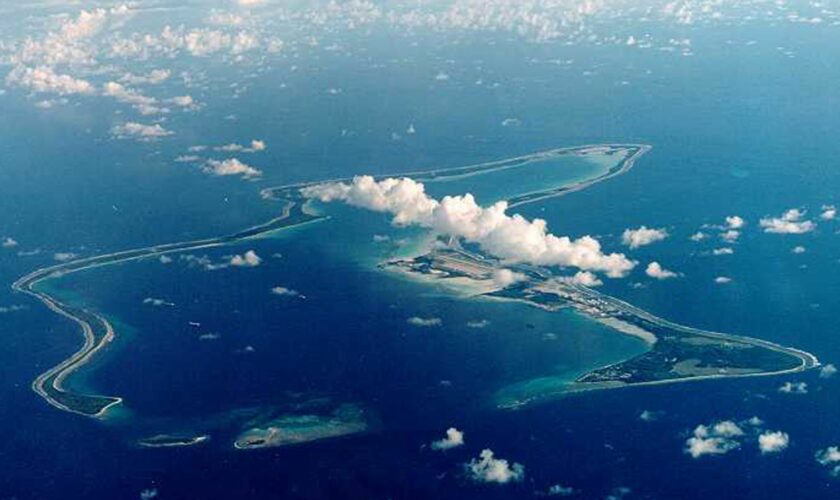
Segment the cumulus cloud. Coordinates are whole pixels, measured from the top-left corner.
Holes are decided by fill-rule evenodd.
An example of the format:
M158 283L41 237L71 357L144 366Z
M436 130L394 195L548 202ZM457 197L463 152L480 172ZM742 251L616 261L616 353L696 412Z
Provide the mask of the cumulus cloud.
M797 254L802 254L806 252L806 248L804 246L798 245L800 246L795 246L791 251L792 253Z
M53 255L54 260L61 262L69 261L77 257L77 254L70 252L58 252Z
M691 437L687 439L685 451L694 458L698 458L708 455L722 455L740 447L740 443L735 439L744 435L743 430L734 422L730 420L716 422L713 426L700 425L695 428Z
M329 183L306 187L301 191L304 196L318 199L323 202L342 201L351 205L392 214L395 225L418 225L433 229L439 233L458 237L477 244L490 254L510 262L524 262L537 265L576 267L583 270L602 272L611 277L623 277L637 264L621 253L604 254L597 240L588 235L575 240L565 236L558 236L548 233L546 221L540 219L528 220L518 214L507 215L507 202L498 202L489 207L479 206L472 195L448 196L439 201L426 195L423 184L408 178L389 178L378 182L371 176L361 176L348 183Z
M190 95L182 95L178 96L172 97L166 100L166 102L185 109L194 110L201 108Z
M158 124L149 125L135 122L127 122L125 123L116 125L111 128L111 134L115 137L121 139L129 139L131 138L143 141L149 141L172 135L174 133Z
M840 449L836 446L830 446L830 447L817 451L815 455L815 458L818 463L829 468L831 475L836 476L840 476Z
M451 426L446 432L446 437L432 442L430 446L435 450L446 450L461 446L464 444L464 433L456 428Z
M240 176L245 179L254 179L258 178L263 174L260 170L244 163L235 158L231 158L221 161L212 159L207 161L201 169L205 172L217 176Z
M786 382L777 390L782 393L793 394L807 394L808 390L806 382Z
M171 307L175 305L174 303L158 298L148 297L143 300L143 304L159 307L166 306Z
M603 285L603 281L598 278L594 273L587 271L579 271L569 279L574 283L582 286L591 287L597 287Z
M158 491L155 487L151 489L145 489L140 492L140 499L143 500L150 500L154 499L158 497Z
M691 241L698 242L708 238L707 234L701 231L698 231L691 235L689 238Z
M733 243L737 241L741 236L741 232L737 230L733 229L728 229L720 234L721 239L728 243Z
M666 239L668 236L668 232L662 228L649 228L645 226L634 229L626 229L622 235L622 240L623 244L633 249L648 245Z
M664 268L658 262L654 261L649 263L645 271L648 276L655 279L662 280L673 278L680 276L675 272Z
M143 115L147 115L167 112L169 110L159 106L156 98L146 96L135 90L127 87L118 82L110 81L104 84L102 90L102 94L106 96L112 97L119 102L130 104Z
M247 250L244 254L240 255L233 255L230 259L229 263L233 266L242 267L255 267L261 264L262 260L253 250Z
M95 86L88 81L65 74L57 74L52 67L46 66L29 67L18 65L6 77L6 84L12 86L18 86L38 93L53 93L61 95L81 94L91 95L96 92Z
M468 321L466 325L470 328L479 329L484 328L490 325L491 321L484 319L479 319L481 320L476 320Z
M306 297L296 290L292 289L282 286L276 286L271 289L272 294L280 296L295 297L305 298Z
M173 29L167 25L161 33L157 42L169 51L184 50L197 57L204 57L221 52L227 52L233 55L239 55L252 50L260 46L260 40L255 34L244 30L233 33L229 33L225 31L203 28L186 30L183 26Z
M433 317L429 318L425 318L414 316L407 319L407 323L413 326L422 327L430 327L441 326L442 322L441 318Z
M661 417L661 412L647 410L643 410L639 415L639 419L645 422L652 422L657 420Z
M465 464L465 468L469 477L478 482L497 483L502 484L520 481L524 478L524 466L518 463L510 464L507 460L503 459L495 458L493 451L489 449L483 449L478 457Z
M186 263L191 267L200 267L208 271L213 271L226 268L230 265L229 262L221 263L214 263L207 255L199 256L189 254L179 255L179 260Z
M714 279L716 284L727 284L732 282L732 279L728 277L724 276L719 276Z
M820 213L820 218L824 220L834 220L837 215L837 208L833 205L823 205L821 215Z
M524 280L527 278L524 274L513 271L509 269L503 268L494 270L492 278L495 285L504 288L516 283Z
M723 247L721 248L717 248L712 251L712 254L716 256L726 255L730 255L734 254L734 250L730 247Z
M253 139L248 146L236 143L232 143L221 146L217 146L213 148L215 151L230 152L241 152L252 153L262 151L264 151L267 147L265 142L261 140Z
M804 219L805 211L794 208L786 211L779 217L772 217L762 218L759 223L766 233L785 234L803 234L813 231L816 227L816 223L810 220Z
M778 453L786 449L789 444L789 436L787 433L780 431L767 431L759 435L758 440L758 445L762 454L767 454Z
M551 496L562 497L571 496L576 494L579 492L575 488L558 484L554 484L549 487L544 493L545 496Z
M10 237L5 237L2 239L2 243L0 243L0 246L2 246L2 248L12 248L18 246L18 242L14 239Z
M156 85L162 83L171 77L171 71L167 69L155 69L144 75L138 75L131 73L126 73L118 80L122 83L137 85L147 84L150 85Z
M736 215L731 216L727 216L725 219L726 227L730 229L734 229L736 230L740 229L744 227L746 223L744 219Z
M834 376L838 371L836 367L832 364L827 364L822 366L820 370L820 378L826 379Z

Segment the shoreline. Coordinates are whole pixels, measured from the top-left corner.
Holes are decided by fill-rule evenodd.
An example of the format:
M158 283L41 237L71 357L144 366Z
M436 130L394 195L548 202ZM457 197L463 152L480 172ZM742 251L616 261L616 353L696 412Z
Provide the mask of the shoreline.
M68 377L88 363L97 353L108 346L116 337L116 331L104 316L94 312L70 306L42 291L35 289L40 282L99 267L198 249L217 247L259 237L280 230L322 220L324 217L306 214L299 205L289 202L284 207L281 215L267 222L227 236L152 246L90 257L37 269L12 283L12 290L34 297L53 312L71 320L81 328L84 339L82 346L58 364L39 375L31 384L31 389L57 409L95 418L105 418L110 409L123 403L122 397L93 394L82 394L63 388L63 383ZM94 321L104 326L104 332L100 335L95 334ZM303 220L291 220L294 215L300 216ZM291 210L297 206L299 213L293 214ZM71 405L72 400L76 403L75 407Z
M18 279L12 286L13 290L35 297L50 310L75 322L82 329L84 344L68 357L37 377L31 384L32 389L55 408L95 418L105 418L110 409L123 403L122 397L81 394L63 388L63 381L85 365L116 338L115 330L105 317L95 312L65 304L47 293L36 289L38 283L76 272L168 254L223 246L261 237L276 231L297 227L330 218L307 211L307 203L300 193L301 188L322 183L348 180L347 179L321 180L262 189L259 193L263 199L284 202L280 215L266 222L226 236L185 241L114 252L75 260L38 269ZM618 164L602 174L563 186L520 195L508 200L510 208L580 191L598 183L627 172L633 168L637 160L652 149L650 145L617 143L566 147L500 160L459 167L410 172L397 175L414 176L421 182L476 175L503 169L526 167L530 163L565 155L610 154L621 150L626 154ZM686 334L724 341L729 340L786 354L800 359L800 366L779 371L753 373L701 375L670 379L627 383L606 381L580 382L576 379L564 393L692 381L705 379L776 375L799 372L819 365L819 360L812 353L762 340L694 329L669 322L615 298L581 287L582 293L600 298L619 310L648 322ZM651 337L636 334L605 324L620 334L629 335L646 342L653 353L657 335L647 332ZM548 306L523 298L477 294L485 298L520 301L539 308ZM584 376L625 363L635 357L585 372ZM577 312L594 320L599 319L579 310ZM380 179L390 176L381 175L374 177ZM627 327L639 328L628 322Z

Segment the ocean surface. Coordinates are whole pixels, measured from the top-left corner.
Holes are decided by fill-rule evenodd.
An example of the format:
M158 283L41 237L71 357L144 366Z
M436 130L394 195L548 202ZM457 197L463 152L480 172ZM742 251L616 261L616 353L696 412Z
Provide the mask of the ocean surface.
M23 309L0 314L0 499L137 498L142 490L157 489L161 498L526 498L559 484L575 488L583 498L601 498L630 488L630 498L831 498L840 495L840 484L813 459L816 450L840 443L840 381L809 372L795 376L711 381L575 395L510 411L495 409L491 398L503 385L545 376L571 374L640 352L640 343L570 313L548 313L522 305L466 298L463 293L379 270L379 259L400 253L401 238L420 238L417 231L394 229L384 215L330 205L328 220L238 245L191 253L217 262L252 249L265 260L258 268L208 271L176 256L170 265L153 259L82 272L51 283L63 299L99 310L118 325L119 339L72 381L75 386L126 398L113 420L101 422L56 410L30 390L31 380L78 348L82 337L73 324L7 288L0 292L0 306L23 305ZM631 252L643 264L654 259L683 277L658 283L637 270L628 280L607 280L601 290L667 319L695 327L762 338L812 351L825 363L840 362L837 311L840 306L840 224L828 220L807 235L770 235L758 229L759 218L799 206L815 218L823 204L840 203L837 90L840 68L836 32L786 26L753 33L716 27L693 35L694 56L608 47L533 45L502 37L445 43L434 37L386 43L374 38L355 41L369 49L358 55L325 55L315 62L293 61L268 69L241 98L215 100L189 134L152 144L107 140L113 110L78 105L41 112L10 91L0 101L0 235L14 236L20 247L0 250L0 281L7 283L67 252L81 256L229 233L274 217L278 207L259 198L260 188L297 182L468 165L555 148L594 143L642 143L654 146L630 172L573 194L516 208L524 216L545 218L555 234L598 236L608 251L626 251L619 240L625 227L668 227L670 239ZM372 418L369 432L289 447L242 451L230 447L237 430L230 413L318 398L361 406ZM697 424L756 416L791 436L789 450L764 457L752 443L723 456L696 460L684 453L685 440ZM194 143L229 143L229 115L235 114L241 141L260 136L271 147L254 161L266 174L257 182L215 178L172 160ZM500 486L475 484L461 467L485 448L525 466L525 481ZM735 213L749 221L731 256L708 255L721 241L692 242L688 236ZM141 450L132 444L144 432L212 429L219 433L201 447ZM427 447L452 425L464 431L466 445L444 453ZM559 164L571 181L599 167L574 161ZM808 382L808 394L782 394L777 389L785 382ZM776 47L793 38L804 48L788 59ZM409 317L440 318L441 326L422 328L406 323ZM497 198L508 179L486 187L486 201ZM307 298L270 294L276 285L295 290ZM144 305L145 298L161 298L175 306ZM645 409L659 416L653 422L639 419ZM451 77L441 84L432 77L442 70ZM726 286L714 283L718 275L733 278ZM343 93L326 96L325 89L338 85ZM466 324L487 319L484 329Z

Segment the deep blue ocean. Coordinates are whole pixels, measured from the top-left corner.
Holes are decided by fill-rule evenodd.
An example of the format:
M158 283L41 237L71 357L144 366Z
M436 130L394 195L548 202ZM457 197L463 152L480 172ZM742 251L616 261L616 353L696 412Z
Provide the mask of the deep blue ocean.
M74 325L7 287L0 292L0 306L21 305L26 309L0 314L0 499L133 498L150 488L166 499L332 498L528 498L558 483L575 488L581 498L601 498L629 487L629 498L835 498L840 485L813 457L816 450L840 443L840 379L820 379L815 371L796 376L699 382L570 396L509 412L492 407L493 393L509 383L594 367L640 351L639 343L569 313L548 313L516 304L482 301L376 269L377 259L396 252L391 243L374 243L371 234L398 233L381 214L331 206L333 219L231 247L192 252L217 262L251 249L265 259L258 268L206 271L178 259L169 264L148 260L80 273L55 282L62 296L101 311L118 325L118 340L72 383L125 398L127 411L105 424L51 408L30 389L31 380L76 349L82 338ZM655 283L638 270L627 280L607 280L601 290L670 320L696 327L757 337L812 351L825 363L840 362L840 341L835 313L840 305L840 224L828 220L807 236L762 234L757 219L799 206L815 218L823 204L840 204L840 150L837 145L840 59L836 29L786 27L718 29L672 34L692 37L695 55L617 47L537 45L502 37L473 36L456 44L434 35L409 39L362 37L351 42L367 50L284 61L265 71L239 99L214 98L200 117L177 117L186 132L156 143L128 143L107 139L113 110L84 104L41 111L12 90L0 98L0 236L13 236L20 246L0 251L0 282L9 283L67 251L83 256L233 232L271 218L278 208L258 196L263 187L313 180L466 165L579 144L639 142L654 146L631 172L577 193L516 209L526 216L545 218L555 234L596 235L609 251L622 251L620 232L641 225L669 228L670 239L632 252L640 262L656 260L684 276ZM290 447L235 451L227 434L195 448L141 450L131 443L147 428L198 428L236 409L277 405L302 396L362 405L373 418L369 432ZM723 456L693 459L682 450L696 425L755 416L791 435L789 450L763 457L752 443ZM249 158L266 173L258 182L214 178L172 160L196 143L219 144L263 138L269 150ZM525 466L524 482L481 486L466 477L461 466L485 448ZM692 242L688 236L735 213L749 221L731 256L707 255L721 241ZM427 447L453 425L465 432L466 445L443 453ZM777 388L786 381L807 381L809 394L780 394ZM410 316L442 318L441 327L417 328L405 323ZM307 298L272 296L270 288L283 285ZM147 296L171 301L174 308L143 305ZM650 423L638 418L645 409L660 416ZM484 318L491 323L483 329L465 326ZM780 45L796 50L795 58L784 57ZM713 281L718 275L733 278L725 287Z

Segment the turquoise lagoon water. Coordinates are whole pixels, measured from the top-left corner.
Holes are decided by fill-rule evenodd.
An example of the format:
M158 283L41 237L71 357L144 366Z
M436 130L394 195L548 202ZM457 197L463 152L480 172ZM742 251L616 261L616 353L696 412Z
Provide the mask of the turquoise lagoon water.
M154 485L167 498L360 497L377 498L501 498L530 496L557 483L572 485L586 498L601 498L620 486L643 498L832 498L839 486L813 459L815 450L840 443L837 381L808 373L790 379L809 383L808 395L779 394L776 388L788 379L729 380L582 395L508 412L486 407L495 390L507 383L570 371L637 348L634 342L570 315L551 314L514 304L466 300L449 291L383 273L370 265L400 248L374 243L371 235L393 231L384 216L330 207L341 212L329 221L237 247L205 252L212 258L253 248L266 260L259 268L206 272L181 264L148 261L82 273L56 283L131 328L84 382L104 393L123 395L133 414L127 425L105 424L55 411L29 390L30 380L77 348L80 337L72 325L25 298L4 291L0 302L29 308L0 316L4 340L1 368L0 494L17 498L129 498ZM652 282L637 271L629 280L608 280L602 290L669 319L694 326L766 338L807 349L829 363L840 358L836 316L840 249L834 223L821 221L818 231L799 237L762 234L757 219L799 206L815 214L823 203L836 203L840 176L836 152L838 56L836 32L780 27L753 32L724 28L692 33L696 53L690 59L662 52L603 47L531 46L512 40L496 40L505 50L489 51L484 43L445 44L422 38L423 53L398 44L376 44L366 56L331 56L293 72L281 64L238 102L220 102L190 135L151 145L105 141L111 112L81 105L60 110L58 116L36 111L13 91L0 98L0 186L1 232L15 237L29 256L0 251L0 277L5 283L52 261L52 253L69 251L85 255L228 232L269 218L275 209L256 195L261 187L302 181L473 164L558 147L601 142L643 142L654 146L633 171L569 196L516 209L526 215L544 217L556 234L596 234L608 250L620 250L620 232L642 224L669 228L671 239L631 253L642 263L655 259L685 275L676 281ZM215 424L224 431L209 446L176 450L138 450L130 445L131 421L176 427L235 409L289 402L293 392L363 404L378 421L370 433L292 447L241 454L224 445L237 424ZM696 425L726 418L745 419L755 415L791 435L791 447L779 456L761 456L752 443L723 457L694 461L683 452L685 439ZM265 138L271 149L253 162L267 172L261 182L214 179L170 161L202 136L224 140ZM460 466L485 447L526 466L526 481L494 488L467 481ZM750 221L732 256L705 255L721 242L692 243L688 235L733 213ZM466 446L443 455L422 448L453 424L466 432ZM412 64L372 68L363 61L402 51L411 54ZM441 317L443 328L415 329L404 321L411 316ZM269 295L277 284L300 290L307 300ZM242 137L231 137L223 117L238 112ZM151 308L140 303L148 295L171 300L175 308ZM774 47L800 39L797 57L788 60ZM344 99L323 99L323 89L342 81ZM450 85L429 83L442 67L451 71ZM474 86L477 76L500 83L496 89ZM642 410L661 412L656 422L639 421ZM486 329L468 329L467 321L491 319ZM414 122L417 134L392 140ZM726 287L713 283L720 274L734 278ZM558 58L578 61L569 67L546 62ZM511 116L521 120L517 128L499 125ZM203 333L219 333L218 340L199 341ZM282 78L295 93L277 91ZM795 244L808 247L803 255L790 252Z

